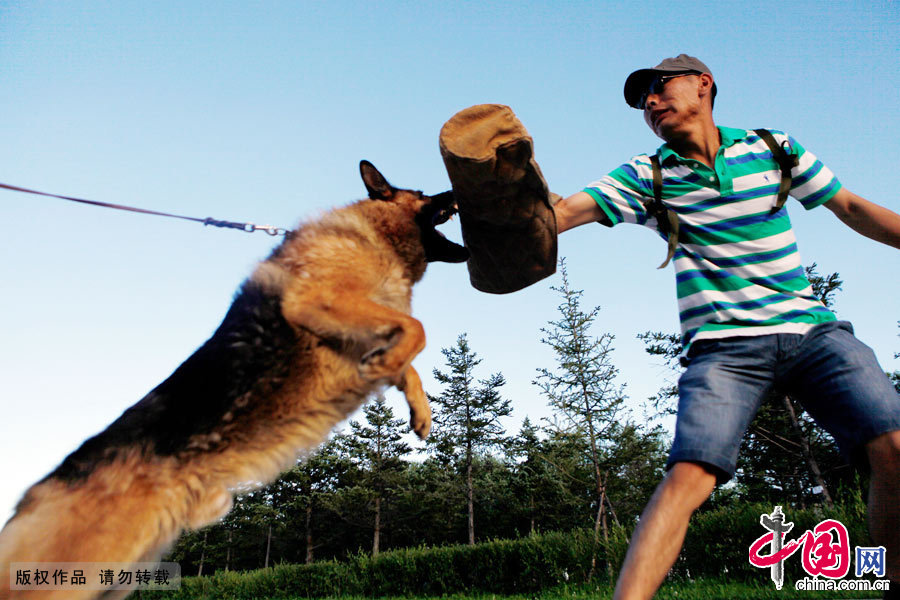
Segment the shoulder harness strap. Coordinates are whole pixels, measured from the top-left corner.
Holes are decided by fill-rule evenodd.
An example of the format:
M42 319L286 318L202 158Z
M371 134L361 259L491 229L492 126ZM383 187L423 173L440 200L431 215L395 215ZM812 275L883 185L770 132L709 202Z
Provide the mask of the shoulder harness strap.
M666 207L662 202L662 176L659 156L655 154L650 157L653 176L653 200L644 207L648 213L656 219L659 231L668 239L668 249L666 259L658 268L662 269L667 266L673 257L678 244L679 224L677 217L674 212Z
M776 203L771 210L769 214L774 214L781 210L785 203L792 183L792 169L799 165L799 157L793 153L788 141L784 141L780 146L776 141L770 132L765 129L757 129L753 131L766 143L781 171L781 180L777 196Z

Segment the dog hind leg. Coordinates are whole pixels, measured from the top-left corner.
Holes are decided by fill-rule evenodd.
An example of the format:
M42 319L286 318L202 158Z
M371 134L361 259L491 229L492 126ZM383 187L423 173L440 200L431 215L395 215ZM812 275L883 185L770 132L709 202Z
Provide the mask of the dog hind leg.
M172 542L180 531L178 517L171 514L156 492L162 486L156 481L134 481L135 465L115 463L95 471L82 483L73 485L51 478L33 486L28 493L29 500L6 525L0 533L0 567L6 571L0 582L5 588L0 593L0 598L25 598L39 600L96 598L100 593L74 589L9 591L9 570L12 563L57 563L74 562L107 563L119 565L156 560L163 549Z

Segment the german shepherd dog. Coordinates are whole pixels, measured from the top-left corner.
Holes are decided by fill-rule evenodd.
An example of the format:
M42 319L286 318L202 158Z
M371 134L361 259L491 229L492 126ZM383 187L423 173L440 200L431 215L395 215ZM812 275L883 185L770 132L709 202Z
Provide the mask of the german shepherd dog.
M464 262L468 251L435 230L456 211L452 191L434 196L393 187L370 162L362 161L359 168L370 198L333 211L292 231L243 284L217 331L165 381L66 458L53 472L27 490L0 534L0 598L91 598L99 592L10 590L10 564L16 562L143 562L156 560L183 530L211 523L229 512L234 488L246 483L267 484L305 452L318 445L335 425L349 416L377 389L390 384L403 391L411 411L411 427L421 439L429 434L432 414L412 360L425 346L423 325L411 316L411 290L431 261Z

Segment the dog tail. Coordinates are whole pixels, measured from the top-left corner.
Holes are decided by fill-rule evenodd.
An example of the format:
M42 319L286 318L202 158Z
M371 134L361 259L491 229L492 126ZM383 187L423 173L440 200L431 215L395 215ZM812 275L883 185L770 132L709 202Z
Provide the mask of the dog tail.
M223 489L215 494L206 489L200 477L183 468L176 474L172 461L149 459L136 449L96 468L87 478L74 482L51 476L32 486L17 507L15 514L0 531L0 599L23 597L29 599L94 598L101 592L87 592L83 595L77 590L11 590L11 569L18 563L27 563L23 568L53 569L52 563L105 563L117 571L132 563L155 561L186 527L195 527L212 521L226 513L231 507L231 495Z

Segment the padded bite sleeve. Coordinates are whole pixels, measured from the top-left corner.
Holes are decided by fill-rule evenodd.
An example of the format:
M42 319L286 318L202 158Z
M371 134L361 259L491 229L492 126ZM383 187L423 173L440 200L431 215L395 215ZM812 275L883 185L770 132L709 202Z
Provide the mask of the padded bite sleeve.
M510 108L500 104L481 104L459 111L441 129L439 142L442 155L459 209L463 241L470 252L468 267L472 286L481 291L500 294L517 291L555 273L557 252L557 225L552 205L560 197L551 193L534 158L532 138Z

